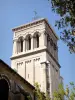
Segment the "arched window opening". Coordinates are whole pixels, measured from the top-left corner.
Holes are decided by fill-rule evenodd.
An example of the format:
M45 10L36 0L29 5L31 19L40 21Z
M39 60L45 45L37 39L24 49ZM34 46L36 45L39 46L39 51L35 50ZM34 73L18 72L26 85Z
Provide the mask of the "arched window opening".
M21 39L20 43L21 41L21 52L23 52L23 40Z
M8 83L5 79L1 79L0 82L0 98L3 100L8 100L8 96L9 94L8 95L9 91L9 88Z
M29 45L28 50L32 49L31 48L31 39L29 35L28 40Z
M36 43L38 49L39 46L39 37L37 33L36 38Z
M23 39L24 38L20 37L17 42L17 53L23 52Z
M39 47L39 36L40 35L36 34L34 36L34 45L33 43L34 46L32 47L37 48Z
M28 34L25 39L26 41L26 42L25 46L26 50L31 50L31 36L32 35Z

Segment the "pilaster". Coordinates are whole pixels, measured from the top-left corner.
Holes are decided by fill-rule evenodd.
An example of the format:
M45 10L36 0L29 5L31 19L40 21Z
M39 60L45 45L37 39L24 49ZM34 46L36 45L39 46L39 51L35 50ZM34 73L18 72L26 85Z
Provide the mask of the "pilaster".
M44 44L47 48L47 35L45 30L44 33Z
M52 67L50 62L48 60L47 64L48 64L49 76L50 89L50 96L52 99Z
M15 40L17 39L13 40L13 55L17 53L17 40Z
M41 31L39 38L39 44L40 42L39 46L42 47L44 46L44 31Z
M41 90L46 93L47 91L47 87L46 89L47 85L46 81L47 83L46 79L47 81L46 76L46 64L47 63L43 62L41 64L41 76L40 74L41 80Z

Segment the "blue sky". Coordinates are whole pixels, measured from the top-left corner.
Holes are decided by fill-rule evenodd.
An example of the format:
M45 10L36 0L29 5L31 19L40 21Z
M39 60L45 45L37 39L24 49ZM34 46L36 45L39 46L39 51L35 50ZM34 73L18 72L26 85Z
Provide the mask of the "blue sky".
M14 28L15 27L32 21L34 16L34 11L36 10L38 14L39 17L42 18L47 18L50 24L55 31L58 36L60 36L60 33L56 27L54 26L55 20L59 19L59 16L55 14L51 11L51 6L50 2L49 2L46 0L0 0L0 59L4 60L7 64L11 65L10 56L11 58L12 53L12 49L13 37L12 28ZM61 66L60 72L64 79L64 84L68 84L71 81L75 82L75 54L70 54L66 45L65 45L60 39L58 43L59 51L58 53L59 57L59 62Z

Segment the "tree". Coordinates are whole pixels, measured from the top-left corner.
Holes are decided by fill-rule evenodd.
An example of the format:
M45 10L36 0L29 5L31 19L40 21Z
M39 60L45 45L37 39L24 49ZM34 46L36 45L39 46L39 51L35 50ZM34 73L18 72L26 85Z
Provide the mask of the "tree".
M56 27L57 25L58 29L62 29L62 31L60 37L67 45L68 46L71 53L75 53L75 0L51 0L51 2L52 6L52 11L56 13L60 16L60 19L58 20L56 20L55 25ZM50 1L50 0L47 0L49 1Z
M62 84L60 84L58 90L54 92L54 100L75 100L75 86L73 82L70 82L70 88L67 84L66 89L64 89Z
M34 92L36 96L37 100L75 100L75 86L73 82L72 83L71 81L69 86L67 85L65 90L62 84L59 85L58 90L54 92L53 97L53 99L50 98L47 92L47 94L46 94L40 91L40 86L37 82L35 85L35 89Z
M40 90L40 85L37 83L35 83L35 88L34 92L37 99L38 100L51 100L51 99L48 94L47 92L46 94Z

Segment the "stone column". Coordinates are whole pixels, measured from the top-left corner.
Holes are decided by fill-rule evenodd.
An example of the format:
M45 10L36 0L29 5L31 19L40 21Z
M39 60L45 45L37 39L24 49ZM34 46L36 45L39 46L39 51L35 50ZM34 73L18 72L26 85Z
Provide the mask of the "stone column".
M49 71L49 76L50 88L50 96L52 99L52 67L50 62L49 61L47 62Z
M35 58L33 61L33 84L35 84Z
M44 32L44 46L48 47L47 46L47 35L45 31Z
M13 40L13 55L16 54L17 54L17 41L15 40Z
M44 40L43 36L43 32L42 30L40 34L39 32L39 47L43 47L44 45Z
M47 46L47 35L45 30L43 30L42 32L41 30L40 39L40 47L45 46Z
M46 79L47 81L46 76L46 64L47 63L43 62L41 64L41 76L40 74L41 80L41 91L45 92L46 94L47 88L47 83Z

